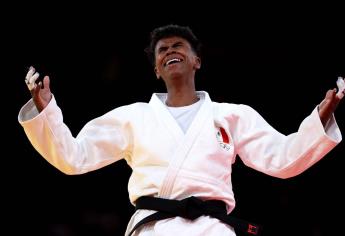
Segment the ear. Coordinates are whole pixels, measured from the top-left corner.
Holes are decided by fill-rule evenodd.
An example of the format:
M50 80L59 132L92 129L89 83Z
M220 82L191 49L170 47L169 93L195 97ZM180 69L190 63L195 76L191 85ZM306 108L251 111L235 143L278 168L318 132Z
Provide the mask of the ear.
M156 66L154 68L155 75L156 73L156 78L159 79L160 79L160 75Z
M195 59L195 63L193 68L197 70L201 68L201 59L200 58L196 56Z

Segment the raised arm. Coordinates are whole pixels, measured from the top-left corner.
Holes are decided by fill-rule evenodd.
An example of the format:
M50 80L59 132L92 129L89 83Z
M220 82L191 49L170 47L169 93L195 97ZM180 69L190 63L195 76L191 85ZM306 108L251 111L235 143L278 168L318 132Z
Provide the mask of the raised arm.
M63 114L49 88L49 77L45 76L43 82L36 83L39 75L32 66L26 76L26 83L32 95L32 99L25 104L20 110L18 117L18 121L22 125L27 136L33 146L48 162L61 171L66 174L80 174L95 170L114 162L123 158L129 158L131 152L132 142L131 125L128 125L133 114L126 108L118 108L92 120L85 125L76 137L72 134L70 130L63 120Z
M37 72L36 72L35 68L31 66L26 76L25 81L29 90L31 94L36 107L39 112L40 112L47 106L50 101L52 97L52 95L50 89L50 80L48 76L43 77L43 84L42 81L41 81L37 84L36 82L39 77L39 73Z
M319 113L320 119L324 127L336 109L340 101L344 96L345 92L345 83L343 78L339 77L337 82L338 88L338 92L337 89L328 90L325 97L319 106Z

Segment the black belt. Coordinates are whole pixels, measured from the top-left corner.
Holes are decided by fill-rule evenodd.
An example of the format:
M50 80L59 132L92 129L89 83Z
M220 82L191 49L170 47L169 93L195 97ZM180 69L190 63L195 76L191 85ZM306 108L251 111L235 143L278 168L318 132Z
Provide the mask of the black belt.
M146 209L158 211L146 217L136 224L133 228L129 234L129 236L137 229L141 226L147 223L154 221L161 220L178 216L191 220L193 220L203 215L208 215L212 217L216 218L225 223L233 227L235 231L239 231L251 235L260 235L261 231L261 226L236 218L227 214L226 210L226 206L224 202L216 200L203 201L195 197L191 197L181 200L173 200L144 196L137 199L136 204L136 210L141 209Z

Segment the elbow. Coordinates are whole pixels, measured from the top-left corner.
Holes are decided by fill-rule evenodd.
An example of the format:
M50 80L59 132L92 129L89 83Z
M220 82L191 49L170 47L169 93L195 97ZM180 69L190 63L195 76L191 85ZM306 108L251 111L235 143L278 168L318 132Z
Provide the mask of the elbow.
M80 169L82 168L78 168L75 166L69 165L68 163L64 162L57 162L59 163L54 163L53 166L62 173L66 175L78 175L83 173L84 172Z
M297 167L299 166L290 166L285 168L279 169L277 169L268 173L270 175L274 177L276 177L282 179L288 179L296 176L303 172L303 170L299 168Z
M277 174L271 174L272 176L277 178L284 179L288 179L296 176L298 174L283 173L279 173Z
M77 175L81 173L77 173L79 172L73 170L59 169L59 171L66 175Z

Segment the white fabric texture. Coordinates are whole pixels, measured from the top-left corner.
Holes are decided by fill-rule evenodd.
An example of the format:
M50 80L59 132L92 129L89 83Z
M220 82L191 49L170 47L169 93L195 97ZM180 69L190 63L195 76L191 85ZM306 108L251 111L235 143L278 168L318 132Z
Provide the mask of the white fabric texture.
M185 134L186 132L193 120L203 101L203 99L199 99L196 103L187 106L177 107L171 107L167 106L168 109L179 125Z
M117 108L87 123L76 137L73 137L69 129L63 122L62 112L57 105L54 96L46 108L39 115L31 100L23 106L17 117L34 148L51 164L66 174L80 174L95 170L124 158L133 170L128 185L130 202L135 205L135 200L141 196L152 196L173 199L182 199L192 196L205 200L220 200L226 202L228 214L234 209L235 202L231 181L231 167L238 155L246 165L269 175L281 178L288 178L299 174L321 159L341 141L342 137L334 117L323 127L318 114L317 107L305 118L296 132L289 135L283 135L270 126L254 109L246 105L212 102L207 92L199 91L198 95L203 101L185 134L165 105L164 100L165 94L153 94L149 103L137 103ZM158 222L139 231L144 235L217 235L234 235L232 228L214 219L204 216L193 223L178 217ZM135 213L128 225L128 231L137 222L151 212L140 210Z

